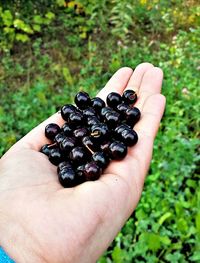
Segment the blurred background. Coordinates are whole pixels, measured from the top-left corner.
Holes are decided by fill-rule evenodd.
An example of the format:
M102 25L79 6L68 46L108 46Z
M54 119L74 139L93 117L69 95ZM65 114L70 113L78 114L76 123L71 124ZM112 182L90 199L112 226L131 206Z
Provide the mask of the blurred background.
M40 0L36 1L24 0L9 1L1 0L0 5L0 156L13 144L37 124L56 111L61 105L70 102L77 91L82 89L88 92L93 96L101 89L116 70L123 66L129 66L133 68L139 63L147 61L161 67L164 72L163 92L167 99L167 106L154 149L154 156L141 200L137 208L106 252L98 263L161 262L200 262L200 197L198 141L199 136L200 108L200 82L200 6L198 1L192 0L142 0L138 1L132 0L90 0L68 1L61 0L51 1Z

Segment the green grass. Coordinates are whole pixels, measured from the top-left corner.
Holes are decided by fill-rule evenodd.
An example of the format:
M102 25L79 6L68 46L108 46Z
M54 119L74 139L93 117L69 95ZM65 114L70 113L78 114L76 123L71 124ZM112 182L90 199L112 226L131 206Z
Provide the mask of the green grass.
M132 262L200 262L200 225L199 156L198 149L199 139L199 92L199 59L200 55L199 48L200 31L198 27L198 17L199 10L194 1L175 1L173 5L164 0L157 3L141 1L125 1L125 6L119 1L97 3L85 0L79 2L78 9L70 6L63 8L62 1L60 7L45 7L41 12L35 7L36 13L42 17L51 12L56 16L50 21L42 20L40 32L28 33L19 28L13 36L0 33L1 62L0 69L0 133L1 137L0 150L0 156L13 144L37 124L53 113L58 107L67 102L71 102L74 95L78 90L83 89L94 95L102 88L112 74L121 66L129 66L133 68L140 62L148 61L162 68L164 72L163 92L167 99L166 109L154 147L154 154L140 203L128 221L99 262L127 263ZM31 5L23 4L24 9L14 6L10 10L11 14L15 9L21 10L20 17L28 26L33 19ZM19 33L28 36L29 40L23 43L15 37ZM2 5L2 10L8 10L9 6ZM126 8L126 17L123 9ZM0 11L0 20L3 15ZM4 18L4 28L6 27Z

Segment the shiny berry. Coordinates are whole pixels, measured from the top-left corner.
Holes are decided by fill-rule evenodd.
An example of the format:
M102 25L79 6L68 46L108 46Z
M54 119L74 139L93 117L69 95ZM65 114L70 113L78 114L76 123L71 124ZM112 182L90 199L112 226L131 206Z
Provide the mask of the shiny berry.
M105 115L109 112L112 112L112 109L109 107L105 107L101 109L101 113L100 114L103 119L104 119Z
M58 145L67 137L62 133L58 133L55 137L54 140Z
M128 90L124 91L124 92L122 96L123 101L127 104L130 105L135 103L137 99L137 93L136 95L135 91L131 90Z
M42 146L40 150L40 152L48 156L49 156L50 150L49 145L51 144L46 144Z
M139 121L141 114L139 109L135 107L131 108L126 111L126 123L132 126L136 124Z
M124 158L126 156L127 152L127 148L125 144L121 142L117 141L113 142L112 142L109 147L110 153L110 157L115 160L119 160Z
M107 125L103 123L98 124L94 125L91 128L91 135L94 141L99 142L105 141L107 138L109 134L109 130Z
M82 139L82 143L89 151L92 150L90 151L94 151L98 150L98 145L94 143L91 137L89 136L87 136Z
M118 126L117 126L114 131L115 138L119 138L117 139L121 140L121 135L124 130L130 130L131 131L132 130L131 127L126 124L122 124Z
M91 100L88 94L89 93L84 92L80 92L76 94L75 99L76 100L74 100L76 104L80 109L84 109L88 107L89 105L90 107L91 101Z
M60 171L61 170L65 168L69 168L72 169L72 164L68 161L64 161L60 163L59 162L57 169L58 174Z
M115 92L110 92L112 93L108 94L106 101L108 106L114 109L122 102L122 98L121 95Z
M69 168L65 168L61 170L60 170L58 174L58 178L61 185L66 188L69 187L73 187L77 185L76 177L75 175L75 171L73 169Z
M93 181L99 179L100 176L102 172L102 170L99 166L99 165L92 161L93 162L90 162L85 165L85 169L84 171L86 178L86 180Z
M96 112L100 112L103 107L105 107L105 103L101 98L97 97L93 98L91 101L91 105L95 110Z
M86 181L86 177L84 172L85 170L85 165L82 165L77 167L75 173L76 171L76 176L77 184L78 184L82 183Z
M83 115L79 112L73 112L75 113L71 113L69 116L68 121L71 126L76 127L81 126L83 123Z
M83 127L84 128L79 128L75 130L74 130L73 134L75 138L80 140L87 135L88 135L89 132L88 129Z
M108 159L107 155L102 152L95 152L92 156L92 161L96 162L99 166L100 167L103 169L104 169L108 166L109 162L109 157Z
M102 143L101 142L100 147L101 151L103 151L103 153L107 155L108 157L110 152L109 147L111 143L110 141L106 141Z
M61 131L60 127L56 124L55 123L52 123L48 124L45 128L45 136L49 139L53 141L56 135Z
M62 131L64 132L65 136L70 137L68 136L72 136L73 132L73 130L71 126L67 123L65 123L62 127Z
M120 103L122 104L117 105L116 111L118 111L122 117L125 117L126 116L125 112L126 114L126 109L127 111L130 107L126 104L124 103Z
M107 125L111 128L113 128L117 126L120 120L120 114L116 112L108 112L105 116L105 121Z
M67 121L70 114L76 112L77 110L77 109L74 105L70 104L66 104L68 105L64 105L61 109L61 115L64 120Z
M82 111L84 117L87 119L87 117L93 116L97 115L96 114L95 110L91 107L87 108Z
M138 136L136 132L133 130L126 130L126 128L123 132L122 130L121 139L127 147L128 146L132 146L136 144L138 140Z
M99 120L96 116L90 116L88 117L86 122L88 126L92 126L101 122Z
M63 157L59 149L58 148L54 148L50 150L49 156L49 160L52 164L57 165L61 162L62 162L63 158Z
M60 149L64 152L68 154L69 154L71 150L75 147L76 143L76 139L72 137L67 137L61 142L60 147Z
M70 160L72 161L75 166L85 164L88 159L88 155L89 155L87 151L82 147L78 147L80 146L73 148L71 151L69 157L70 155Z

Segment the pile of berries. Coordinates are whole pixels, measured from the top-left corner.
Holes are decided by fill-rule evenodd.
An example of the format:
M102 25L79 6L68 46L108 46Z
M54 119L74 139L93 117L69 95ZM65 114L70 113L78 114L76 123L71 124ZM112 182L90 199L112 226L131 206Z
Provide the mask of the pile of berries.
M141 114L138 108L133 106L137 99L136 93L132 90L125 90L122 96L118 93L112 92L108 95L106 100L107 106L101 98L97 97L91 99L86 92L81 92L77 93L74 100L76 105L68 104L63 106L60 111L62 118L67 122L61 127L54 123L48 124L45 128L45 136L53 143L44 145L41 149L41 152L48 156L50 162L57 166L58 179L63 187L72 187L84 182L98 179L111 160L121 160L127 155L127 148L136 144L138 140L137 133L132 129L139 119Z

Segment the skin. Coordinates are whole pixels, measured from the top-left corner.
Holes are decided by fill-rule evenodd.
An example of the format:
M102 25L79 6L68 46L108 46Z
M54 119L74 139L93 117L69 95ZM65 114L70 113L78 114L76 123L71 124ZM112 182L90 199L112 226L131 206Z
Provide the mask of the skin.
M134 128L138 134L139 138L137 145L129 149L128 154L123 161L113 161L98 181L84 183L74 188L66 189L62 188L57 180L56 169L48 160L46 156L39 152L42 145L49 142L44 135L44 129L47 124L54 122L62 126L63 121L58 112L31 131L11 148L0 160L0 244L17 263L42 263L46 262L64 263L79 262L84 263L95 262L108 247L135 208L140 198L145 178L148 171L151 159L153 144L165 106L165 97L160 94L163 76L162 70L149 63L141 63L134 71L130 68L126 67L119 69L100 92L98 96L105 99L108 93L115 91L121 93L126 89L135 89L138 94L138 100L135 106L141 110L141 119Z

